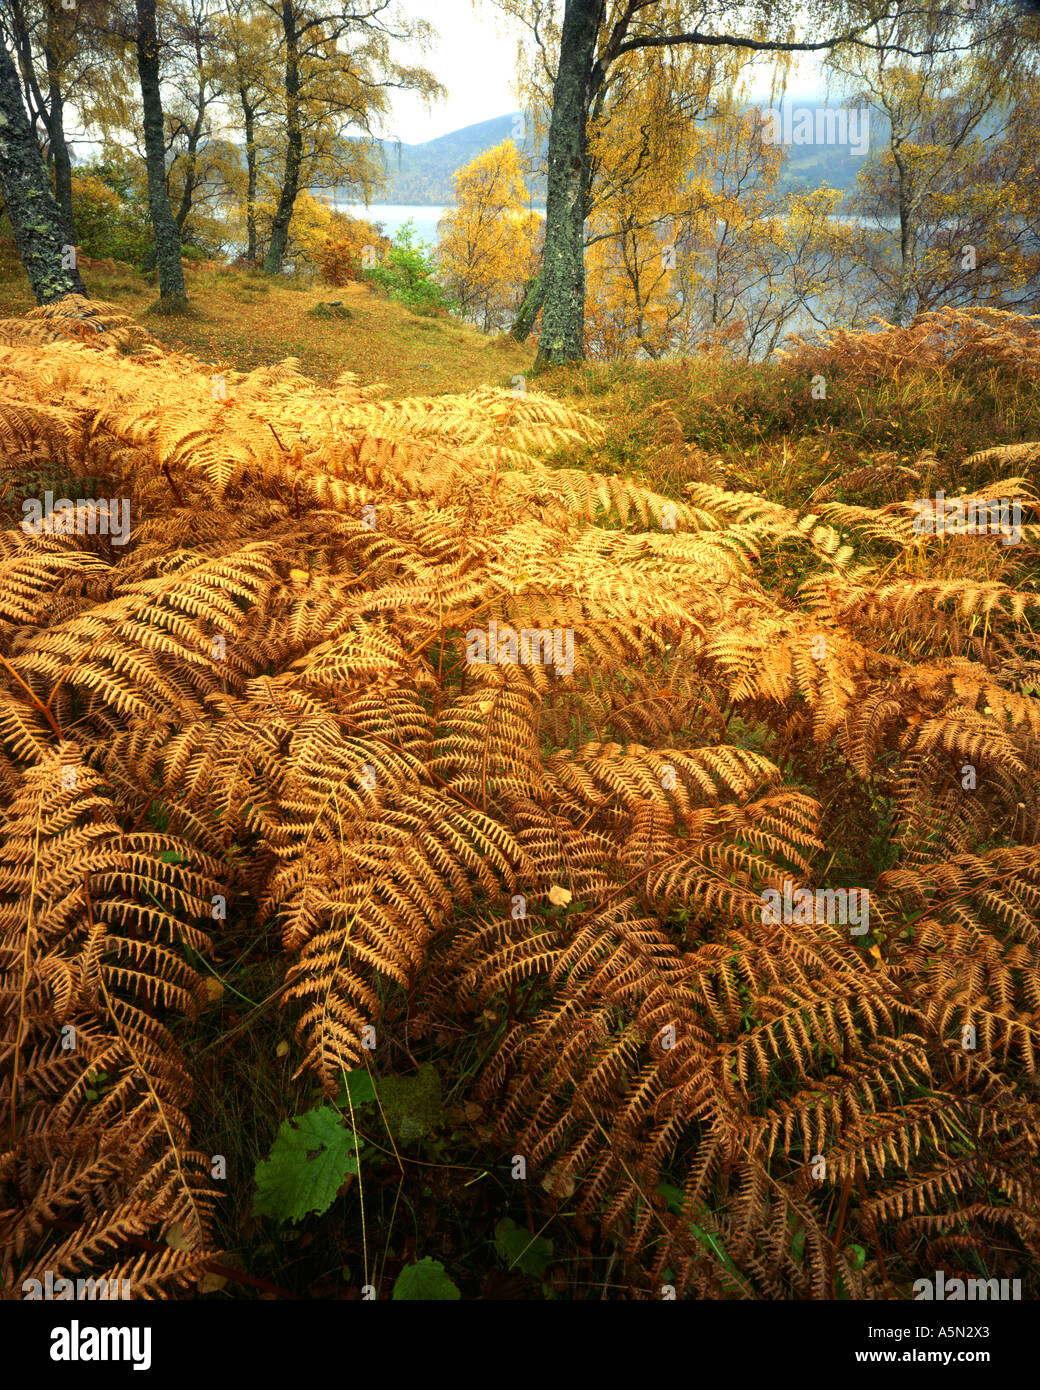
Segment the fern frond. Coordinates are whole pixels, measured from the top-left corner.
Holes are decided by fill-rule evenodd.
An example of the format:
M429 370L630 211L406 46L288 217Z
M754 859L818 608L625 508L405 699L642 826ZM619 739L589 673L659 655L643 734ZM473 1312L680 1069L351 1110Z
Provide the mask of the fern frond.
M84 765L75 746L68 743L30 768L8 807L8 832L0 851L0 987L4 1015L15 1022L2 1047L0 1131L10 1193L22 1196L0 1214L5 1282L36 1277L44 1268L110 1278L128 1237L180 1228L184 1249L135 1264L143 1297L176 1283L207 1252L212 1218L208 1163L191 1149L184 1107L192 1089L183 1059L159 1015L161 1010L195 1014L202 984L183 950L207 951L210 941L191 921L207 916L220 867L182 840L141 832L127 834L114 818L97 775ZM70 1217L82 1223L67 1240L56 1233Z

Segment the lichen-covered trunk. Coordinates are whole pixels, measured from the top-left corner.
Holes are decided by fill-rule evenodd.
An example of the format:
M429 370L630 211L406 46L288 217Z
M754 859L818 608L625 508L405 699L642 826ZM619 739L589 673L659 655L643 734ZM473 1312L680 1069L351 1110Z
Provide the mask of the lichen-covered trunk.
M137 28L137 60L144 116L144 131L149 209L153 232L155 256L159 277L160 300L170 301L186 301L179 233L170 204L165 179L163 116L160 89L159 57L156 18L156 0L136 0Z
M71 293L86 295L86 289L75 266L74 248L67 239L60 210L52 192L40 149L33 135L22 99L18 75L6 46L0 42L0 190L12 227L22 263L38 305L47 303Z
M255 123L253 107L247 100L244 88L241 94L245 125L245 142L247 169L246 218L247 248L246 256L251 265L255 265L257 258L256 192L257 184L257 155L255 139Z
M512 338L521 343L525 341L532 329L544 299L544 270L540 267L537 273L528 284L523 301L512 326L509 331Z
M265 272L273 274L281 271L287 249L289 227L299 189L300 171L302 156L302 136L300 126L299 100L300 82L298 60L298 37L292 0L283 0L282 19L286 47L285 82L287 141L284 171L278 206L273 219L271 237L264 265Z
M591 82L598 35L603 16L604 0L567 0L562 28L558 71L554 88L548 147L546 227L543 260L544 295L537 361L544 364L581 361L583 355L585 278L584 271L584 228L589 186L587 139Z

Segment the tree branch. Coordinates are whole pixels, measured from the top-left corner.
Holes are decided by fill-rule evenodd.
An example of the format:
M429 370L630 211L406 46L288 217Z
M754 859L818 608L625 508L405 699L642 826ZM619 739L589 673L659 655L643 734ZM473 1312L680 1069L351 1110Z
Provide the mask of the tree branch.
M737 36L704 34L696 31L675 35L653 36L640 36L621 43L610 57L610 61L626 52L649 48L656 48L689 44L746 48L758 52L808 52L834 48L844 44L850 44L876 51L890 52L913 57L934 56L934 49L915 50L891 43L873 44L859 37L871 26L867 24L846 34L815 42L793 42L773 40L758 40ZM969 50L978 47L978 39L971 43L962 45L951 45L946 51L953 53Z

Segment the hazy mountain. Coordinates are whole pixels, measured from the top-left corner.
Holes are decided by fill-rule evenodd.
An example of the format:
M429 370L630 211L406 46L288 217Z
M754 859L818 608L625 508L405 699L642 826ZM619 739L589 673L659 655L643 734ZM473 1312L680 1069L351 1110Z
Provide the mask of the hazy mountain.
M521 128L521 113L512 113L474 124L418 145L381 141L388 177L387 189L376 197L377 202L391 204L439 205L454 203L453 174L485 151L510 138ZM823 183L843 190L852 189L865 157L852 153L848 145L791 145L781 178L781 190L813 189ZM812 94L789 95L778 109L789 103L793 109L821 106L837 109L842 103ZM533 206L545 206L545 174L534 171L527 180ZM884 135L879 114L872 112L870 153L877 153ZM515 141L532 162L532 167L544 166L545 148L535 150L531 142ZM357 202L356 190L338 188L333 196L337 202Z
M375 197L377 201L390 204L437 205L454 203L453 174L480 154L507 139L514 139L521 113L498 117L466 127L421 144L405 144L387 140L381 141L388 178L386 190ZM544 206L545 198L544 174L533 174L527 181L534 206ZM335 192L336 201L356 201L356 194L347 188ZM515 143L527 154L534 155L533 149L525 149L525 142L516 138ZM537 152L544 157L544 150Z

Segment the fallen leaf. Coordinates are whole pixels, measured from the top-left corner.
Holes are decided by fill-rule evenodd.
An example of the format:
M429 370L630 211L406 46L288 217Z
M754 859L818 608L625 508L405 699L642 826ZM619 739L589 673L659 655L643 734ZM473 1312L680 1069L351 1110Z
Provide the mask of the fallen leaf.
M553 905L563 907L570 903L572 896L571 892L557 884L550 887L548 896L550 901Z
M544 1191L558 1198L570 1198L576 1190L575 1180L570 1175L558 1170L552 1170L543 1177L540 1185Z
M170 1227L165 1234L165 1243L172 1249L179 1251L189 1251L192 1247L185 1234L183 1223L177 1222Z

